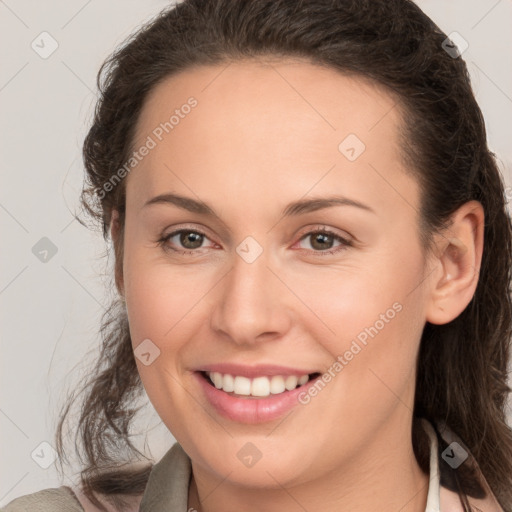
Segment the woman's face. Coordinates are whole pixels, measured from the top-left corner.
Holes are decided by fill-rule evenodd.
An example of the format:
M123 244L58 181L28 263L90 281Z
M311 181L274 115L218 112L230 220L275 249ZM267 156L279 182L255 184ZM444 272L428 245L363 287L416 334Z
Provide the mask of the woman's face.
M191 69L162 81L149 95L138 123L134 147L141 160L128 175L122 282L139 372L148 395L158 414L198 467L217 478L256 487L300 484L341 468L356 467L353 476L394 456L410 432L415 380L415 362L426 314L428 271L420 245L418 228L419 188L402 163L398 141L399 117L395 101L383 91L361 80L304 62L289 60L269 65L254 61ZM324 374L294 390L294 376ZM216 388L203 374L207 370L234 377L214 377L226 390ZM170 194L187 199L171 201Z

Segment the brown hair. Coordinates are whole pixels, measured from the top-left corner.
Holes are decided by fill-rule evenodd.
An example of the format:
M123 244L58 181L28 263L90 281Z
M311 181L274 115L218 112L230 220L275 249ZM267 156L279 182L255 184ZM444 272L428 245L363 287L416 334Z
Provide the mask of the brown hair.
M462 439L474 456L502 507L512 511L512 432L506 422L507 377L512 317L510 289L512 247L511 222L507 213L503 183L493 154L488 149L483 116L473 94L467 69L461 57L454 58L442 48L446 36L411 0L186 0L161 12L131 37L105 61L98 74L99 97L93 122L82 149L87 176L81 199L86 212L99 222L106 242L113 209L119 210L121 231L115 250L117 283L122 257L125 198L125 180L106 194L104 186L133 152L133 134L146 96L162 79L193 66L262 57L298 57L353 75L368 78L397 97L403 117L403 157L421 185L420 233L428 250L433 234L445 227L452 212L472 198L482 203L485 214L483 259L477 288L471 303L455 320L445 325L425 324L418 358L414 417L424 417L435 424L442 420ZM130 426L137 411L134 404L142 389L133 353L123 301L115 300L103 318L101 331L103 343L98 362L84 388L70 397L57 428L57 449L64 461L63 426L73 401L84 394L74 443L84 465L81 475L83 489L94 500L93 492L113 499L143 492L151 466L121 469L119 465L144 455L130 442ZM465 484L460 472L442 465L441 483L469 494L478 495L470 482ZM428 459L416 419L413 424L413 444L420 466L428 469Z

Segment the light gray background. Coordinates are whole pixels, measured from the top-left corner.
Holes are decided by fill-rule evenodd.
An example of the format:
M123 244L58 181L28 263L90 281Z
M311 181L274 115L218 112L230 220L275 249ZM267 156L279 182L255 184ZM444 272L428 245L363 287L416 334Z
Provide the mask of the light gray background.
M105 246L99 233L90 232L73 219L82 182L81 145L90 121L95 98L95 78L101 62L126 36L168 4L165 0L47 0L0 0L1 66L0 70L1 154L0 220L2 231L2 263L0 273L1 339L0 424L1 445L0 488L0 507L20 495L61 484L53 464L47 469L41 468L32 457L40 462L51 461L51 449L42 442L52 443L57 414L67 388L75 386L83 373L83 362L93 359L98 342L97 331L102 311L110 296L106 289L111 263L101 258ZM469 42L469 48L462 54L469 66L477 98L486 118L490 146L499 158L501 168L508 185L512 185L512 65L511 0L420 0L419 5L448 34L456 30ZM174 440L149 406L140 427L150 431L148 442L152 454L158 460ZM49 58L43 60L30 46L43 31L48 31L60 46ZM45 263L36 258L31 249L43 237L49 238L57 248L57 253ZM77 476L69 469L64 480L68 484Z

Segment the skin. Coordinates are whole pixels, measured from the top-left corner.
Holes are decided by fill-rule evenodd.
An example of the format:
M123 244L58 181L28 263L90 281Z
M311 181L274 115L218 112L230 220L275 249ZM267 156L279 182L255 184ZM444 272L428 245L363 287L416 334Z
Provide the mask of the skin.
M146 392L162 420L192 459L193 476L189 491L189 506L206 512L231 511L368 510L424 512L429 478L418 467L412 448L411 428L415 383L415 364L424 322L444 324L461 314L475 292L483 246L483 208L476 202L467 203L454 213L451 229L434 237L434 251L426 255L420 246L418 220L420 193L417 182L402 162L397 136L401 120L395 99L378 86L301 60L250 61L189 69L166 79L150 92L137 125L134 147L139 147L161 122L194 95L199 104L126 176L126 225L114 215L111 235L123 245L123 255L117 258L117 284L125 299L134 349L148 337L161 353L148 367L136 361ZM229 361L244 364L276 364L326 371L350 346L352 341L398 301L403 307L308 405L297 405L287 417L256 425L238 424L215 413L192 376L192 370L206 363ZM294 200L340 194L369 206L373 212L350 206L336 206L292 217L282 217L282 210ZM180 227L206 233L193 256L166 250L156 241ZM170 191L208 203L221 220L166 204L144 206L149 199ZM353 242L335 254L324 254L310 232L323 226ZM364 142L366 150L352 163L337 149L340 142L351 132ZM254 238L264 251L253 263L247 263L235 250L248 235ZM263 454L251 469L242 464L236 454L249 441ZM167 247L184 250L179 235L167 242ZM333 237L325 242L323 252L341 247Z

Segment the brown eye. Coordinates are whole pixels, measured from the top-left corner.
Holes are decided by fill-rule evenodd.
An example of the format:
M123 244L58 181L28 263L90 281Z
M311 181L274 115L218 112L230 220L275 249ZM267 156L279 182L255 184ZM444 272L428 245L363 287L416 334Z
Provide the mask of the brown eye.
M330 234L319 232L308 235L311 241L311 245L314 249L321 250L329 249L332 247L334 240L334 235Z
M189 249L196 249L200 247L204 238L202 234L192 231L181 231L179 234L179 241L183 246L184 248Z
M183 254L192 254L199 251L197 250L202 248L203 241L208 237L203 233L195 230L187 229L180 229L162 237L158 242L165 250L168 250Z
M323 228L324 229L307 232L299 241L308 240L311 248L309 251L319 255L333 254L352 246L352 243L348 240L335 233ZM332 247L336 241L339 242L337 246Z

